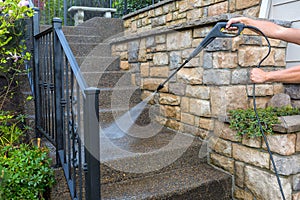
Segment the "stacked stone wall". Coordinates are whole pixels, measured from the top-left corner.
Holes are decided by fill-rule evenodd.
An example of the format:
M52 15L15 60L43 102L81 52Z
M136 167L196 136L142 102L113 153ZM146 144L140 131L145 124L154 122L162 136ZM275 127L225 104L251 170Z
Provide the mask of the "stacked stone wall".
M209 145L211 150L210 155L210 163L228 172L234 176L234 197L237 199L243 199L247 200L258 199L268 200L271 199L278 200L282 199L279 186L274 171L271 159L267 150L265 142L262 138L250 138L246 137L236 138L236 132L230 129L228 124L224 123L218 122L215 127L214 135L209 140ZM300 167L299 169L300 158L299 154L300 150L300 136L299 132L300 128L300 116L288 116L281 118L282 123L274 127L275 134L267 136L267 140L273 155L274 162L278 172L284 193L286 199L295 200L300 200Z
M154 98L152 103L159 106L158 121L166 126L178 131L196 136L205 141L209 141L211 149L210 158L210 163L234 175L234 195L236 199L252 199L256 198L269 199L267 193L278 194L268 155L261 139L255 140L237 139L234 132L228 128L227 118L229 110L240 108L245 109L253 106L252 91L253 87L249 80L249 72L251 68L256 67L259 62L266 54L268 50L267 44L264 38L249 30L245 30L241 36L230 38L217 38L198 55L176 74ZM239 14L257 17L259 10L259 0L248 1L240 0L205 0L201 1L165 1L142 11L124 17L125 35L113 41L112 50L113 54L120 57L120 65L122 70L126 70L131 74L132 84L140 87L143 91L143 99L152 94L160 83L164 82L174 70L176 70L207 35L216 22L228 20L232 15ZM262 64L263 70L277 70L285 67L286 42L270 39L272 48L270 55ZM255 92L258 107L264 107L273 95L284 92L284 86L279 83L267 84L256 84ZM283 180L290 199L296 200L299 196L296 180L300 176L293 173L286 176ZM283 135L286 139L291 137L298 150L290 154L276 152L278 159L285 156L297 157L291 163L299 158L299 134L292 133L293 136ZM252 188L262 187L252 181L260 181L259 177L266 178L259 183L269 182L268 177L272 180L272 188L264 187L264 191L257 191ZM273 143L278 147L283 144L276 134ZM258 179L253 177L257 175Z

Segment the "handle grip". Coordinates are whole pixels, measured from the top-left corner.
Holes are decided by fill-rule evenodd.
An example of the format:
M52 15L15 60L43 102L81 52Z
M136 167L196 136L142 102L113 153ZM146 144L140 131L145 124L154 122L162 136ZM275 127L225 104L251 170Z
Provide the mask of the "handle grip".
M245 25L241 23L237 23L231 24L230 28L231 27L233 27L237 29L232 31L225 29L227 24L226 22L218 22L214 27L209 34L210 37L235 37L241 34L241 33L245 27Z
M245 27L245 25L241 23L230 24L232 25L229 27L233 27L237 29L233 31L226 29L225 30L227 22L218 22L208 34L202 41L198 46L198 47L194 49L194 50L189 56L184 63L173 72L162 84L160 84L156 90L156 92L163 88L165 83L170 80L170 78L174 76L180 69L194 57L201 51L210 43L216 38L219 37L235 37L241 34L241 33Z

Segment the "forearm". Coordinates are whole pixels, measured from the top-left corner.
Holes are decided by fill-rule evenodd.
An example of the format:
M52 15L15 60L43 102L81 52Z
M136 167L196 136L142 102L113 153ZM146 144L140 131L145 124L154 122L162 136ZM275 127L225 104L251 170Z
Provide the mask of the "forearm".
M283 40L289 42L295 43L300 45L300 31L299 29L289 28L284 27L269 21L265 20L257 20L245 17L237 17L239 18L234 18L231 20L229 20L229 24L239 22L248 25L254 26L261 30L266 36L271 38Z
M253 26L259 29L267 36L271 38L274 38L281 39L279 38L281 34L280 33L284 31L282 29L285 28L269 21L261 20L255 20L250 18L242 17L241 16L240 20L242 24Z
M275 82L292 83L300 83L300 66L296 66L288 69L276 71L266 72L265 77L266 82Z

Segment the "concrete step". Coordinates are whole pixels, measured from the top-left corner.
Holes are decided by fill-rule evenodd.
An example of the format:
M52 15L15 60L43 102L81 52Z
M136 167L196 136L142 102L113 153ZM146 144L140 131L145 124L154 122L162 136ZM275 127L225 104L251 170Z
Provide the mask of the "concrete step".
M99 111L99 122L102 127L105 127L109 125L125 114L129 113L129 115L131 115L136 114L131 112L130 113L130 109L137 105L133 103L128 104L123 104L122 107L114 108L101 108ZM140 112L140 114L135 123L139 125L143 125L143 126L148 124L151 122L151 118L150 118L152 113L150 112L149 111L149 107L144 107ZM150 110L155 113L155 109L154 111Z
M191 199L195 200L199 199L218 200L231 200L232 177L206 164L207 157L198 154L205 155L207 149L198 138L182 133L177 133L172 130L163 127L159 130L154 130L148 127L144 127L143 130L131 131L126 131L123 136L116 138L112 138L109 134L101 132L100 136L100 146L101 152L100 156L101 164L101 199L118 199L122 200L131 199Z
M67 37L67 35L71 35L88 36L95 36L99 37L99 28L95 27L88 27L72 26L63 26L62 29L64 33Z
M100 109L106 109L121 108L125 106L131 107L137 104L141 101L141 91L138 87L128 86L130 87L126 87L106 88L100 88L99 101L99 105Z
M85 79L87 83L90 87L107 88L130 86L131 86L131 75L132 74L121 71L109 71L105 72L82 72L82 74Z
M124 29L123 24L123 20L118 18L107 18L99 17L95 17L91 19L86 21L82 24L81 24L76 27L89 27L87 28L94 27L98 27L98 34L103 40L103 41L108 39L110 38L119 37L120 33L122 33Z
M65 35L68 42L71 43L75 41L77 42L75 43L86 44L95 44L95 43L97 44L102 42L102 38L98 36L82 35Z
M115 71L119 71L120 69L120 62L119 57L111 57L93 56L88 56L86 57L77 57L78 65L79 63L82 72L96 72Z
M95 48L98 44L87 43L81 44L83 43L69 43L69 44L74 56L77 57L83 57L88 55L93 48Z
M88 57L111 57L111 45L108 43L98 43L97 46L96 46L92 49L88 55Z
M197 138L181 133L179 133L159 125L151 128L148 126L131 127L125 134L121 129L119 134L111 133L104 130L101 135L101 159L101 183L114 183L129 180L135 178L139 178L151 176L157 174L164 173L168 171L190 166L196 166L206 162L207 157L199 157L199 150L206 151L206 148L202 148L202 142Z
M138 179L129 180L112 184L101 184L101 199L104 200L108 199L121 200L137 199L142 200L159 200L163 199L174 200L231 200L232 198L231 191L232 181L230 176L213 168L207 164L204 163L196 166L186 167L179 169L167 171L164 173L156 174L152 176L145 177Z

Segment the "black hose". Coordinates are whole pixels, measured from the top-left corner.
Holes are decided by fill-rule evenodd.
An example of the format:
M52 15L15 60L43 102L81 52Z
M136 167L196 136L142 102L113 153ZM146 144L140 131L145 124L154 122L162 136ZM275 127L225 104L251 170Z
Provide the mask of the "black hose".
M274 170L277 180L280 189L281 195L283 200L285 200L285 196L283 191L282 186L277 169L274 161L272 153L270 149L268 141L263 129L260 119L258 115L256 102L255 89L255 83L253 83L253 105L255 114L257 119L261 134L262 134L271 160ZM257 67L260 68L262 63L270 54L271 50L271 46L268 38L261 30L256 27L252 26L245 26L245 28L248 28L260 33L266 40L268 44L268 52L264 58L260 61Z

